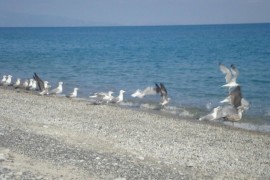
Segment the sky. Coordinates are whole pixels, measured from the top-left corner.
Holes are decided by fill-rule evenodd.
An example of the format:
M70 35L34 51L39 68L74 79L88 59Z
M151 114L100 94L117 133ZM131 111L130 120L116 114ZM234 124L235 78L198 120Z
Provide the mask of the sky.
M255 23L261 23L270 22L270 0L0 0L0 27L11 26L130 26L153 25L173 25L208 24Z

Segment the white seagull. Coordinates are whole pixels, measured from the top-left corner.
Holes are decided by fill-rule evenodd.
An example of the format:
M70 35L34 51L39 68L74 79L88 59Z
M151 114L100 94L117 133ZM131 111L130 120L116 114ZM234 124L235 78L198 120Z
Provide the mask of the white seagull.
M92 96L88 96L91 98L97 98L98 100L107 101L107 102L111 101L114 97L111 95L115 92L110 91L106 93L106 92L93 93L95 94Z
M110 102L113 103L119 103L123 101L124 97L123 94L124 96L125 91L124 90L120 90L119 95L119 96L113 98Z
M8 86L11 85L12 77L11 75L8 75L6 80L3 84L4 86Z
M48 81L44 81L44 89L38 94L43 95L49 95L49 88L52 88L50 87L52 86L48 85Z
M31 85L30 90L36 90L37 88L37 83L34 79L32 82L32 87Z
M17 78L16 83L15 81L15 85L14 83L13 86L15 89L20 87L20 78Z
M1 85L2 85L6 82L7 78L6 74L5 76L4 74L3 77L1 81Z
M54 89L49 92L51 94L58 94L62 93L63 89L62 87L63 83L64 82L59 82L58 87Z
M22 86L26 89L28 86L29 85L28 80L25 80Z
M33 81L33 79L29 79L28 84L27 90L30 90L31 86L32 87L34 79Z
M214 108L212 112L209 114L205 116L199 118L200 121L206 120L210 120L211 122L211 120L215 120L219 118L220 118L218 114L218 112L219 114L222 107L221 106L217 106L219 107Z
M155 87L150 86L150 87L145 88L143 91L139 89L138 89L130 96L135 97L142 98L147 95L153 95L160 94L161 96L161 100L160 104L163 106L169 103L170 99L171 98L168 98L167 90L166 89L163 83L160 83L159 86L156 82L155 84Z
M238 106L237 108L233 105L229 105L219 106L213 109L213 111L209 114L198 119L201 121L204 120L209 120L209 121L213 120L217 120L218 119L223 118L223 120L234 122L238 121L242 119L243 112L249 108L249 104L243 97L241 100L241 106Z
M225 79L227 84L226 84L221 87L229 87L229 88L238 86L239 85L236 81L238 76L239 76L239 72L237 68L232 64L231 67L230 71L226 66L225 66L222 64L219 65L219 66L222 73L225 74L226 74Z
M155 87L148 87L143 90L143 91L139 89L138 89L130 96L135 97L142 98L147 95L156 95L157 93L157 88Z
M74 88L73 92L66 96L66 97L71 98L73 98L77 97L77 92L79 89L78 88Z

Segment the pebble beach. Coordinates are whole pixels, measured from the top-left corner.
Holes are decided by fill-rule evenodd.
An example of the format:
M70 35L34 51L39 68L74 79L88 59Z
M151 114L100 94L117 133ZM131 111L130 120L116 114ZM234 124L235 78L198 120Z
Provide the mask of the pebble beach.
M0 88L0 179L270 179L270 133L250 131L220 124L208 122L200 122L195 119L182 119L130 109L120 107L116 105L92 105L86 101L62 97L44 96L39 96L33 93Z

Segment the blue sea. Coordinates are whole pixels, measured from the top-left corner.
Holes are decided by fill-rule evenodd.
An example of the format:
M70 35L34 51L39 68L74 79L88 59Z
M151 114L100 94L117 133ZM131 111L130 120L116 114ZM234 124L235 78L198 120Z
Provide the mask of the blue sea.
M75 86L79 88L79 97L87 99L90 94L96 92L113 90L117 96L120 89L125 90L125 103L121 105L130 108L145 109L150 108L152 104L159 103L160 96L148 97L142 100L133 98L129 96L138 89L143 89L148 86L153 86L155 82L162 82L166 87L171 98L171 102L162 112L185 118L195 119L202 115L209 113L211 109L219 105L219 101L224 99L228 94L228 90L222 86L225 82L224 75L220 72L218 64L222 63L227 66L233 64L241 71L237 82L242 86L243 95L251 104L250 109L245 112L243 119L235 125L249 129L270 132L270 24L236 24L232 25L200 25L178 26L153 26L131 27L70 27L48 28L0 28L0 75L11 74L14 82L18 76L23 79L31 78L36 71L42 79L48 80L54 88L60 80L64 82L64 93L70 93Z

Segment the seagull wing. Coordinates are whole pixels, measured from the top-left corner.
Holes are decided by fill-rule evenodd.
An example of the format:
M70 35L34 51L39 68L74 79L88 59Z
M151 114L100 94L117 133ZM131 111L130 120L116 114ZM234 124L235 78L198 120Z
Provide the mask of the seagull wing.
M243 108L245 110L249 109L250 104L246 99L242 98L241 101L241 108Z
M142 90L138 89L132 94L130 95L133 97L137 97L141 98L145 95L140 91Z
M223 64L219 64L220 71L224 74L226 74L225 79L227 84L228 83L230 82L232 78L232 74L230 70L225 66Z
M43 80L35 73L34 74L33 79L36 81L38 86L40 92L41 91L42 92L45 88Z
M237 68L232 64L231 67L231 72L235 79L236 80L239 75L239 72Z
M167 91L163 83L160 83L161 92L161 96L167 96Z
M241 88L242 87L238 86L237 87L233 89L230 93L231 103L233 106L237 108L238 107L241 105L241 101L242 97Z
M156 83L155 82L156 89L155 87L156 93L160 93L161 89L159 85Z
M156 95L157 93L157 91L155 87L148 87L144 89L142 93L145 95Z

